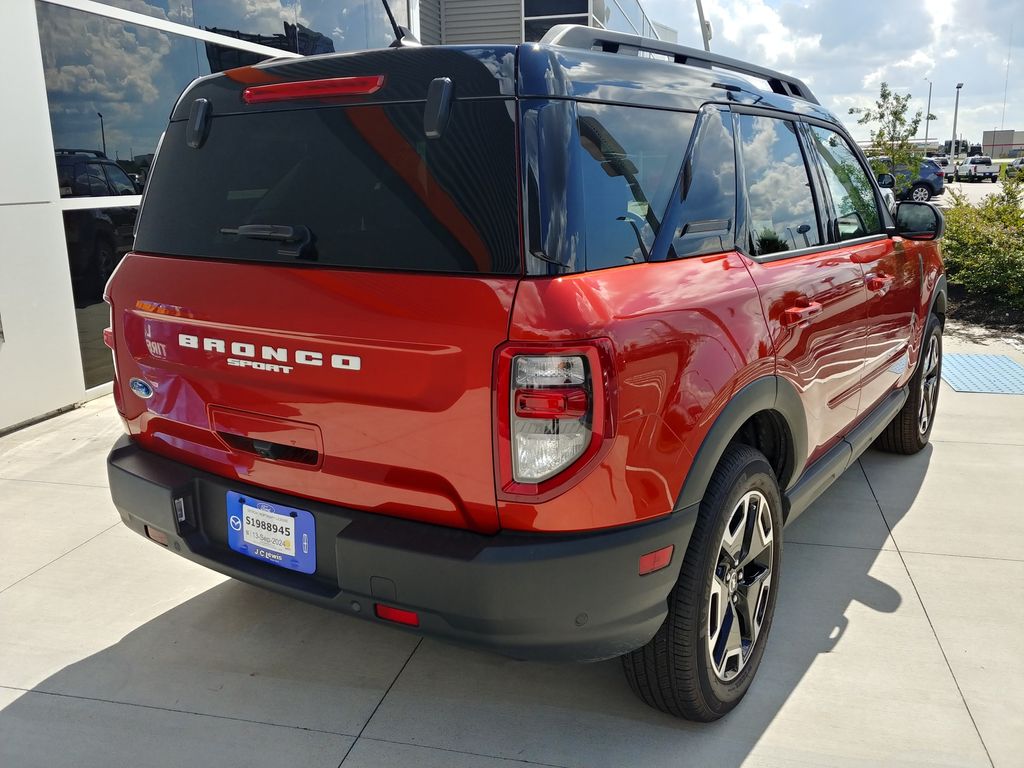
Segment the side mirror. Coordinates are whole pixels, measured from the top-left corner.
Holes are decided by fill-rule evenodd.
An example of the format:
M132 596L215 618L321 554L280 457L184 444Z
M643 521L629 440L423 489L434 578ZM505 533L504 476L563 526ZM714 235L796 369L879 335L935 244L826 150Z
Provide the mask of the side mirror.
M877 176L877 181L880 188L891 189L895 187L896 181L895 177L889 173L882 173Z
M944 233L945 223L943 214L932 204L925 202L904 201L898 204L896 210L896 234L906 239L921 241L930 241L940 239Z

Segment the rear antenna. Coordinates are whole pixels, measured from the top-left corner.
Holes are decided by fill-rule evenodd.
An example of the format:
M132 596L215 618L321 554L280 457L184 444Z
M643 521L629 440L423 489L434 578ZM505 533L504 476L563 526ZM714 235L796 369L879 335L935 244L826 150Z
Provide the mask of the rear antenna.
M415 46L420 44L418 39L413 35L409 29L398 24L387 0L381 0L395 35L395 39L389 47L402 47L411 45Z

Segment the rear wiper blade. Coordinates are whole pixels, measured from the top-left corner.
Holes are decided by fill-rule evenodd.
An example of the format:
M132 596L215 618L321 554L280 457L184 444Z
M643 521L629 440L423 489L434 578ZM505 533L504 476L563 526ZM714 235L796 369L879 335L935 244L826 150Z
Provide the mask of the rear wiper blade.
M250 224L244 224L234 228L225 227L219 230L221 234L235 235L252 239L276 241L289 244L278 249L278 255L286 257L301 259L316 260L315 236L309 228L304 225Z

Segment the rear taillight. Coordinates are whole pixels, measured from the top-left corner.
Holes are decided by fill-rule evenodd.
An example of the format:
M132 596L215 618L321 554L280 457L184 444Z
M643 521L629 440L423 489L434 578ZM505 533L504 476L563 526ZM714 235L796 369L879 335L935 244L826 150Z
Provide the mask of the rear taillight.
M332 78L315 80L280 83L247 87L241 96L246 104L253 104L291 100L324 98L344 96L367 95L375 93L383 87L385 80L385 75L376 75Z
M595 458L612 429L611 386L611 345L606 339L571 346L564 345L507 347L499 352L496 370L497 461L500 488L503 496L547 496L559 492Z

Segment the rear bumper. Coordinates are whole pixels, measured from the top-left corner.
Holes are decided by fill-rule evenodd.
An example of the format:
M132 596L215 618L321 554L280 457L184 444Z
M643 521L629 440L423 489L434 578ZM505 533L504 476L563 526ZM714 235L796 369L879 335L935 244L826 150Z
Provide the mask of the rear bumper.
M375 603L418 612L420 633L487 648L518 658L596 660L620 655L648 642L667 614L666 598L676 580L696 518L696 506L646 524L603 532L570 535L480 534L388 517L285 495L220 478L141 449L127 437L120 438L107 458L111 495L125 525L144 536L146 524L168 534L170 551L234 578L374 622ZM227 544L226 495L231 490L310 511L315 517L317 570L309 576L265 563L230 550ZM647 576L638 576L639 556L670 544L676 546L670 566ZM179 521L175 503L177 499L186 519Z

